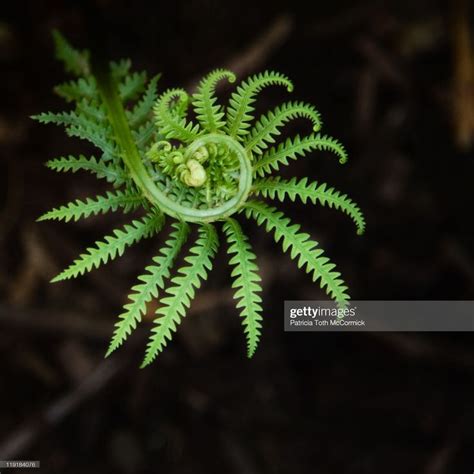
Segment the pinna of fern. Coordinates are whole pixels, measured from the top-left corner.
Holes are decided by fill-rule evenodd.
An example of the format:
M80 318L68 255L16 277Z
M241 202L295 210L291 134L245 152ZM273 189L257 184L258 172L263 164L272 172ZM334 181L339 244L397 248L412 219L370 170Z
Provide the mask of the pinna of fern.
M95 156L65 156L47 162L48 168L61 172L87 171L108 182L112 189L94 198L73 201L47 212L39 220L71 221L116 211L127 213L141 209L142 217L114 231L90 247L52 281L60 281L79 276L123 254L126 248L146 238L151 238L163 230L167 218L172 219L172 230L163 247L138 278L117 321L107 355L119 348L142 320L152 299L160 300L142 366L150 364L169 342L190 306L196 291L207 278L219 245L218 225L222 224L222 238L226 243L237 308L242 319L249 357L253 355L260 339L263 317L260 279L256 256L237 218L245 217L264 227L291 257L340 306L346 306L350 298L341 276L316 242L280 211L261 200L294 201L324 205L341 210L353 220L359 234L364 233L365 221L359 207L345 195L324 183L312 182L307 178L286 180L274 175L284 165L313 151L331 151L344 164L347 160L346 150L337 140L321 133L321 117L313 105L298 101L288 102L255 119L255 102L261 90L269 86L281 86L292 92L293 84L285 75L270 71L254 75L241 82L232 93L226 107L219 102L215 89L220 81L236 82L235 73L224 69L214 70L202 79L193 95L176 88L157 93L159 75L148 80L145 73L134 73L128 60L112 63L108 75L97 74L91 66L89 52L76 50L58 32L54 32L57 56L76 78L56 87L56 92L73 105L70 111L55 113L43 113L34 117L38 122L64 125L67 134L91 142L98 150ZM278 142L283 126L295 118L304 118L311 124L312 133ZM188 246L183 262L177 269L176 262ZM189 242L193 226L197 227L197 238ZM190 118L190 111L194 111L195 121Z

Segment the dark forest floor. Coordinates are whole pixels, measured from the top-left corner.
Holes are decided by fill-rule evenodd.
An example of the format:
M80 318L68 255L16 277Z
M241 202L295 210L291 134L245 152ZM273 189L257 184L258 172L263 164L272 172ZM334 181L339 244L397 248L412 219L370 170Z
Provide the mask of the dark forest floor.
M138 370L152 316L118 354L104 362L103 357L116 317L135 278L158 244L146 241L115 262L79 280L53 285L48 280L88 245L124 219L95 217L73 225L34 222L48 208L75 198L98 194L104 185L85 175L56 175L42 165L52 157L89 151L86 144L65 137L60 129L37 125L28 116L63 106L50 90L64 79L60 64L54 61L50 29L57 26L79 47L89 47L87 3L17 2L5 8L0 24L1 101L0 114L0 395L0 458L42 460L42 472L95 473L345 473L470 473L474 471L474 354L472 334L310 333L283 333L283 299L319 299L322 292L275 247L262 230L246 225L262 268L265 322L262 340L254 360L246 360L239 319L231 301L230 280L223 253L172 344L150 369ZM472 96L459 100L454 77L461 60L452 42L461 25L452 20L463 2L332 2L309 11L302 3L244 2L233 4L204 0L153 6L145 12L143 2L126 5L105 0L97 2L105 45L115 58L130 57L138 69L164 73L161 87L187 86L214 67L230 64L244 74L270 67L288 74L297 86L293 97L314 103L322 113L326 132L342 140L351 155L345 167L324 152L292 163L289 173L329 182L350 195L366 213L367 234L358 237L346 216L333 210L289 204L282 207L319 241L344 275L354 299L437 300L474 298L473 197L474 156L468 142L474 131L465 115L474 110ZM279 91L268 91L262 97L262 109L279 104Z

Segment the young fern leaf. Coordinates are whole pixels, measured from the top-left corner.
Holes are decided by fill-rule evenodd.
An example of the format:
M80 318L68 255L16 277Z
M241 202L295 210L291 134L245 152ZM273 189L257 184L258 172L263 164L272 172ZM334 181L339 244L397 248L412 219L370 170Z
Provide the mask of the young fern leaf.
M328 258L323 255L323 250L319 249L316 241L311 240L308 234L299 232L300 226L296 224L292 224L289 218L285 217L283 213L278 211L274 208L267 206L264 202L252 201L245 204L245 212L247 217L255 219L258 225L264 224L267 232L273 231L276 243L280 241L284 252L290 249L290 255L292 259L296 260L299 268L304 268L307 273L311 273L313 282L320 280L320 287L325 290L328 295L338 303L341 307L345 307L348 303L349 299L347 292L347 288L340 277L340 273L333 271L335 265L331 263Z
M46 166L55 171L89 171L111 183L116 189L95 197L74 201L47 212L39 220L75 220L120 209L126 212L141 207L145 216L118 229L88 249L65 270L51 281L59 281L81 275L122 254L127 247L160 231L164 223L164 216L174 220L172 233L164 246L135 284L116 324L107 355L122 345L141 320L151 299L160 297L155 323L146 350L143 366L150 364L167 344L190 305L196 290L206 278L217 250L218 242L215 225L221 223L225 232L237 307L240 311L246 339L248 356L253 356L260 338L262 315L260 279L252 248L235 217L243 212L274 233L274 237L291 256L342 307L349 300L344 283L318 245L280 212L259 201L249 201L250 196L307 201L337 208L348 214L362 232L366 223L358 206L346 196L324 184L312 183L305 178L300 180L261 179L291 160L315 150L327 150L336 154L342 164L348 159L344 147L334 139L318 133L286 140L269 148L276 140L282 126L292 119L300 117L311 119L314 130L319 130L321 123L319 114L313 106L299 102L286 103L261 116L253 126L256 99L261 90L270 85L285 86L290 93L294 87L287 77L277 72L267 71L245 79L233 92L225 109L219 105L215 87L220 80L235 81L235 73L222 69L211 71L201 82L191 99L183 89L171 89L157 94L158 75L147 82L145 73L132 72L129 59L111 63L108 74L94 69L96 62L89 62L89 53L76 50L56 31L56 55L77 78L56 87L55 91L74 106L71 111L39 114L35 118L41 122L63 125L68 135L86 139L103 152L97 157L63 157L49 161ZM179 257L190 231L189 223L198 225L198 237L175 277L171 278L172 267ZM188 109L192 104L197 120L188 118Z
M189 227L185 222L173 223L174 232L172 232L169 239L161 250L159 255L153 258L153 264L145 268L147 273L138 277L140 283L132 287L132 293L128 296L131 302L124 305L124 312L119 316L119 320L115 325L115 329L113 337L106 355L107 357L120 346L121 346L137 325L141 321L142 317L146 310L146 305L150 302L152 298L158 298L160 290L164 289L165 280L169 278L172 266L186 241L189 233Z
M88 141L104 152L104 154L112 158L118 154L115 141L111 134L111 130L107 128L94 125L88 126L85 125L81 126L75 126L67 128L67 134L72 137L74 136L81 139Z
M195 244L191 249L189 254L185 259L186 265L178 269L178 275L171 280L172 286L167 289L167 296L161 299L162 306L156 310L157 318L147 348L142 367L149 365L163 349L166 345L168 340L172 340L172 333L176 331L177 327L189 308L196 289L198 289L212 267L212 260L217 250L218 244L217 232L212 224L204 224L199 227L199 236Z
M74 278L100 266L117 257L123 255L125 248L145 238L148 238L159 232L164 222L164 216L160 213L146 215L141 221L136 220L120 229L116 229L113 234L105 237L103 241L96 242L96 247L91 247L87 249L87 253L83 254L71 264L68 268L51 280L53 282Z
M237 137L248 134L249 122L253 120L253 114L254 108L252 104L255 102L257 94L265 87L271 85L276 85L285 86L290 93L293 89L293 84L287 77L279 73L266 71L266 72L252 76L237 87L237 91L232 93L227 111L226 122L226 132L233 137Z
M235 74L230 71L222 69L217 69L209 74L201 80L196 93L193 96L192 103L198 120L202 128L211 133L215 132L223 127L226 122L221 119L225 116L221 106L216 104L217 100L215 93L216 84L227 77L228 83L234 83L236 79Z
M147 78L145 71L138 73L134 73L131 75L126 75L123 82L119 83L118 88L119 95L122 101L125 103L136 98L137 96L145 90L145 86Z
M70 220L77 221L82 218L86 218L91 215L104 214L108 212L113 212L120 208L126 213L136 209L143 204L143 197L139 194L134 194L121 191L112 192L108 191L105 196L96 196L95 200L87 197L85 202L78 199L75 201L54 209L39 217L37 221L54 220L69 222Z
M257 154L261 154L263 149L267 148L269 143L275 143L273 136L280 134L279 128L289 121L298 117L308 118L312 123L314 131L318 131L321 126L321 121L319 112L311 105L300 102L288 103L280 106L264 115L259 119L245 140L245 148L252 151Z
M106 164L103 162L99 161L94 157L87 158L82 155L76 158L77 157L71 156L54 159L46 162L46 166L53 171L62 172L66 172L70 171L74 173L79 170L89 171L95 174L99 178L104 178L109 182L119 185L125 182L126 178L125 171L114 164Z
M73 101L79 101L83 99L94 100L98 99L98 93L95 80L91 75L87 77L82 77L76 81L72 81L58 85L54 89L57 94L65 99L70 102Z
M86 98L83 98L76 101L76 112L93 121L101 124L107 126L107 114L102 105L95 102L96 101L91 101Z
M302 178L299 182L296 177L289 180L283 180L278 177L258 180L253 184L253 192L257 195L274 199L276 198L283 202L287 197L294 202L298 197L305 205L308 200L314 204L318 203L322 205L327 205L341 210L351 218L357 227L357 235L363 235L365 228L365 219L358 205L352 201L349 197L330 187L326 183L308 182L308 178Z
M53 38L55 43L56 57L64 63L66 71L78 76L88 75L90 73L89 60L89 51L79 51L73 48L67 40L63 37L59 31L53 29Z
M177 114L173 113L171 104L173 100L178 100L178 108L183 107L188 104L189 98L187 93L182 89L170 89L160 97L155 105L154 110L157 125L165 137L185 141L191 141L197 138L199 130L199 125L193 126L192 122L187 123L185 118L180 118Z
M138 128L138 130L133 132L133 136L135 140L137 148L142 151L146 151L148 147L147 147L149 143L153 137L155 132L155 125L151 122L145 124Z
M118 83L129 75L132 64L130 59L122 59L118 61L110 61L110 72L116 83Z
M336 140L330 137L322 135L318 133L301 138L298 136L292 139L288 138L284 143L281 143L276 147L271 148L262 155L255 163L253 167L254 171L254 175L262 177L269 174L273 171L277 171L281 165L288 165L288 159L296 160L299 156L303 156L307 153L313 150L330 151L334 153L338 157L341 164L347 163L347 154L344 147Z
M74 112L52 113L48 112L31 117L43 124L49 124L62 125L66 127L66 131L69 136L75 136L90 142L99 148L105 153L113 155L116 152L115 143L111 135L112 131L109 127L93 122L84 115L79 115Z
M78 114L75 112L66 112L62 113L45 113L34 116L32 118L44 124L64 125L69 136L75 136L82 139L88 140L106 153L115 154L115 144L112 135L112 131L108 125L97 123L93 121L84 114Z
M149 82L145 92L141 100L135 105L131 111L126 111L129 119L129 123L131 128L135 127L142 124L145 121L151 118L153 107L157 99L157 84L159 80L161 75L158 74L152 78Z
M231 274L234 279L232 286L237 290L234 296L238 301L236 307L241 309L240 315L243 319L244 330L247 340L247 354L249 358L254 355L261 333L262 309L261 304L262 300L260 294L262 289L259 283L261 279L258 273L258 268L254 260L256 259L247 238L243 232L238 222L234 218L230 218L223 224L223 229L227 237L229 247L227 252L232 255L229 264L234 267Z
M66 128L74 126L86 128L91 127L91 128L95 127L100 130L99 126L94 123L89 121L87 117L80 115L79 116L74 112L65 112L57 113L47 112L30 117L41 123L46 124L64 125Z

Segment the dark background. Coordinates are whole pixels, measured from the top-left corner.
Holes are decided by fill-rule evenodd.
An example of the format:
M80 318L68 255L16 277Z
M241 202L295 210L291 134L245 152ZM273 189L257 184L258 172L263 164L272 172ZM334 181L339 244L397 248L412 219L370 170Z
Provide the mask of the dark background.
M472 334L335 334L283 333L282 326L283 299L319 299L321 292L261 229L246 225L261 266L264 288L264 332L254 360L246 360L238 313L233 306L229 274L223 251L173 342L149 369L138 370L154 309L123 349L104 363L103 356L116 318L136 277L162 241L145 242L127 251L124 257L79 280L52 285L48 281L86 247L123 221L120 216L90 218L75 224L35 223L35 219L49 208L69 200L102 193L104 184L85 174L61 175L47 170L42 164L53 157L90 151L86 143L67 138L59 128L38 125L27 117L32 114L65 107L51 89L65 78L61 65L54 60L50 29L59 28L77 47L94 49L97 40L112 58L131 57L136 68L163 74L160 87L191 86L211 68L230 65L242 75L270 68L286 73L296 83L292 98L313 102L323 114L324 131L342 140L351 157L344 167L324 152L293 162L287 173L329 182L359 202L369 224L365 236L358 237L350 220L339 212L325 208L295 204L280 206L318 240L342 272L353 299L470 299L474 298L473 207L473 90L468 78L474 55L456 40L469 33L468 2L393 1L269 2L264 1L116 2L104 0L95 2L3 2L0 26L0 151L0 459L39 459L47 473L331 473L470 473L474 471L474 355ZM261 95L259 104L264 111L287 97L273 87ZM306 131L304 122L286 131Z

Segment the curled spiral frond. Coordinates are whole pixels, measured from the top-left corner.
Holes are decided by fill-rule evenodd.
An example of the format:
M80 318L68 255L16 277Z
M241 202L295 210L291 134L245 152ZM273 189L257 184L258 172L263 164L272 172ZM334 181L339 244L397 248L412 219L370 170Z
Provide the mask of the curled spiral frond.
M254 109L253 104L256 99L256 95L265 87L272 85L286 86L288 92L292 92L293 88L292 82L285 76L277 72L272 72L266 71L266 72L252 76L242 83L231 96L227 112L227 123L226 130L229 135L233 137L244 135L248 133L249 123L253 118L253 113Z
M338 157L341 164L346 163L348 158L344 147L335 139L318 133L301 138L298 135L293 139L288 138L284 143L281 143L276 147L271 148L259 157L255 163L253 169L256 176L264 176L274 171L278 171L281 165L289 165L289 159L297 159L298 156L303 156L307 153L314 150L330 151Z
M217 69L209 74L201 80L197 91L193 96L192 103L198 120L202 128L211 133L215 132L222 128L225 124L223 118L225 114L222 110L222 107L216 104L217 98L215 95L215 89L218 82L226 78L230 83L234 83L236 79L235 73L222 69Z
M268 144L275 142L274 136L280 135L279 128L289 121L296 118L301 117L309 119L312 123L314 131L318 131L322 126L319 112L311 105L300 102L291 103L291 102L278 107L260 118L246 139L245 144L246 149L253 150L254 153L260 154L262 150L268 147Z
M154 112L157 126L165 137L186 141L192 141L198 136L198 126L186 121L173 112L172 103L176 102L177 109L181 107L186 108L189 101L189 95L182 89L170 89L163 94L158 100L154 108Z
M323 290L342 307L348 304L347 288L335 268L318 244L278 210L268 206L260 199L295 200L328 206L342 211L352 218L361 234L365 229L365 220L358 206L347 196L323 183L293 178L286 180L272 175L292 160L314 151L327 151L337 155L341 164L347 161L346 149L336 140L319 132L322 125L320 114L313 105L297 101L285 103L262 115L253 124L256 97L266 86L277 85L293 91L293 83L282 73L268 71L246 78L231 94L227 107L218 103L217 86L222 81L235 83L236 75L227 69L216 69L203 78L192 97L183 89L175 88L157 94L159 74L148 81L145 73L133 73L129 59L112 63L109 75L93 70L89 61L89 52L76 50L56 31L55 38L58 57L76 78L55 88L56 92L74 106L73 110L57 113L44 113L33 117L39 121L63 126L67 134L87 140L101 151L93 157L67 156L48 161L47 166L54 171L88 171L110 183L115 188L93 198L79 199L45 213L39 220L72 221L116 211L127 213L142 209L141 219L134 219L92 246L52 281L58 281L80 276L123 254L126 248L161 231L167 217L175 220L169 238L134 286L116 325L108 354L122 345L141 320L152 298L160 298L154 326L147 348L143 365L149 364L165 347L190 306L196 290L206 279L218 247L217 224L222 223L235 291L236 306L240 309L249 356L253 355L260 338L264 312L258 268L250 242L237 218L246 217L274 235L274 239ZM308 119L312 127L311 134L279 140L282 127L297 117ZM173 269L192 230L188 223L198 225L198 233L178 270Z

